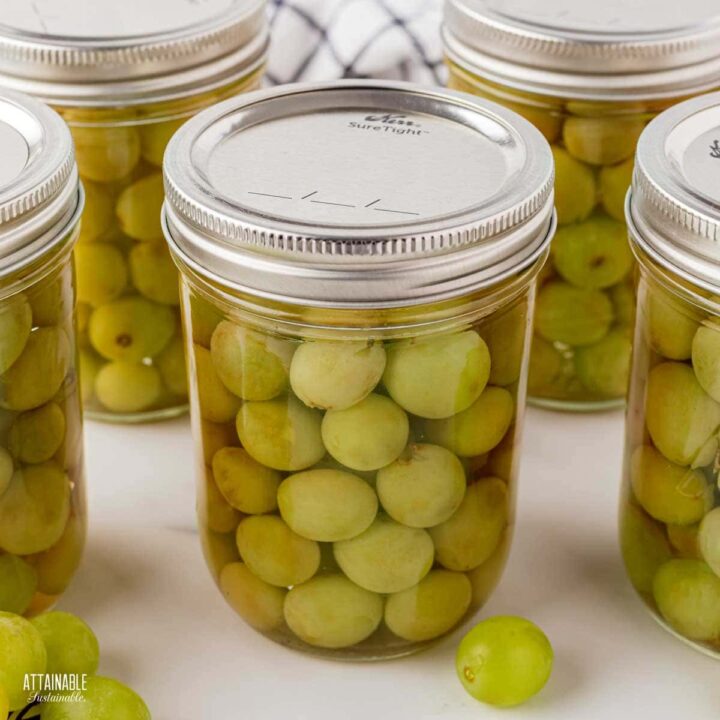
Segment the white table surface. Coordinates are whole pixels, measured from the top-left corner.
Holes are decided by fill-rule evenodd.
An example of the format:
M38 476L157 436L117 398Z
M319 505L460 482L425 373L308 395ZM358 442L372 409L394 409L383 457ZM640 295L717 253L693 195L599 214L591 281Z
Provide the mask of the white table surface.
M120 427L87 422L88 467L91 526L88 551L78 576L60 606L83 616L100 636L103 673L122 679L143 695L157 720L356 720L420 720L426 718L503 718L569 720L711 720L720 717L720 664L679 643L651 620L625 581L616 545L615 523L622 438L622 412L578 417L530 409L527 418L519 497L518 525L509 565L500 586L480 615L519 614L536 621L550 637L557 655L553 675L541 694L521 708L497 712L469 698L455 677L453 659L460 632L432 649L411 658L376 664L347 664L314 659L279 647L250 630L224 603L205 568L194 527L194 469L189 425L185 419L152 426Z

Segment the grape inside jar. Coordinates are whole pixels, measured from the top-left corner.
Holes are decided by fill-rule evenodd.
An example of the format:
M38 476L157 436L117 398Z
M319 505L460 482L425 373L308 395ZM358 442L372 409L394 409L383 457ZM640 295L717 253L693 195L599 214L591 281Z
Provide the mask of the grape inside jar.
M198 116L173 138L165 158L167 197L164 214L167 241L182 274L182 297L189 347L193 427L198 449L198 517L205 554L213 577L228 603L254 628L286 646L338 658L377 659L408 654L449 633L488 599L501 575L512 534L534 285L554 229L551 151L541 135L525 120L494 104L478 106L471 97L400 84L349 82L278 89L229 101ZM389 132L400 120L412 133Z

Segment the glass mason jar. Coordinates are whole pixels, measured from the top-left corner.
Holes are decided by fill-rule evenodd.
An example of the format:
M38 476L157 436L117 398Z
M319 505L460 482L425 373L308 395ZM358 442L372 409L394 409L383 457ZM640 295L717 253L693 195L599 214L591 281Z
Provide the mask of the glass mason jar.
M77 3L71 0L53 0L41 4L12 1L0 29L0 83L25 90L52 105L69 123L76 146L77 161L86 196L86 208L75 256L84 405L89 418L119 422L139 422L176 416L187 409L187 381L181 328L177 271L164 241L159 217L163 200L162 157L169 138L191 116L216 102L259 86L267 47L265 0L204 0L201 4L163 0L97 1L83 8L83 22L79 23Z
M510 4L501 0L447 0L443 34L450 75L449 86L506 105L534 123L552 145L556 169L555 200L559 226L546 267L540 277L529 376L530 402L555 409L594 411L624 404L630 367L634 308L634 259L628 244L623 205L631 181L636 143L646 124L661 111L687 97L720 86L720 23L720 9L715 0L688 0L679 14L676 7L651 0L617 4L578 2L574 0L516 0Z
M653 122L640 140L634 184L628 207L631 239L639 264L637 321L626 433L625 469L620 511L622 552L630 580L655 617L679 637L720 658L720 449L720 246L720 94L714 94L679 105Z
M80 562L85 539L86 515L83 463L82 420L76 358L76 333L74 323L75 292L71 252L78 235L83 199L79 187L71 137L67 127L55 113L35 100L4 90L0 94L0 260L0 611L31 615L50 608L67 587Z
M533 126L497 105L479 106L469 97L393 83L344 83L283 88L227 102L189 122L170 144L166 157L166 235L182 276L182 299L190 348L192 418L197 445L199 526L209 567L225 599L252 627L284 645L331 657L376 659L407 654L447 634L486 601L500 576L512 534L520 436L525 397L527 347L535 284L553 230L551 153Z

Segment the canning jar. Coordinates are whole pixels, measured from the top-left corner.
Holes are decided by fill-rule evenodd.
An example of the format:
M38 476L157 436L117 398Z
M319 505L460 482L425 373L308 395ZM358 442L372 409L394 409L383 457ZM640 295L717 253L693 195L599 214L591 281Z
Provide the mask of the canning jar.
M629 579L656 618L679 637L720 658L720 449L720 92L683 103L653 121L640 139L632 192L627 204L630 237L639 266L637 319L626 432L625 469L620 511L622 551Z
M4 90L0 94L0 258L0 611L31 615L49 608L65 590L80 562L85 539L86 517L83 469L82 420L76 358L76 333L73 319L75 295L71 250L78 236L83 199L79 186L71 136L66 124L53 111L33 99Z
M228 101L190 121L171 142L165 159L167 239L182 276L182 299L189 347L193 428L197 444L199 525L209 568L228 603L254 628L286 646L335 657L373 659L406 654L448 633L487 599L501 574L512 532L520 435L525 398L526 350L534 299L533 281L544 261L553 226L551 152L539 133L523 119L493 104L479 106L468 96L392 83L348 82L324 85L292 86Z
M73 0L45 0L39 3L4 0L0 30L0 84L28 92L51 105L65 118L73 133L79 170L86 197L86 208L75 256L84 405L87 417L116 422L137 422L171 417L187 410L187 380L181 333L177 272L164 241L159 218L163 199L162 157L169 138L187 119L205 107L259 85L267 44L265 0L123 0L97 0L79 5Z
M559 228L552 246L550 260L540 276L529 377L529 401L548 408L590 412L624 404L628 381L635 302L633 275L636 267L628 244L623 202L631 181L636 143L644 127L658 113L685 98L720 87L720 7L715 0L689 0L679 3L659 3L655 0L595 2L572 0L447 0L443 33L451 87L502 103L532 121L551 143L556 167L555 198Z

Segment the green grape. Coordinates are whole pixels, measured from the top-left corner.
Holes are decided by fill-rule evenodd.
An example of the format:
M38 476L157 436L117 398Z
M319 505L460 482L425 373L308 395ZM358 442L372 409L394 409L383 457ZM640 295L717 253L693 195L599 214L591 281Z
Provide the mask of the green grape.
M113 195L102 186L85 180L83 184L85 195L85 203L78 242L83 243L89 243L94 242L101 238L112 229L115 220Z
M333 547L335 559L342 570L354 583L370 591L384 594L398 592L416 585L431 569L433 562L433 546L431 538L425 530L406 527L386 517L378 516L370 527L360 535L352 539L334 543Z
M162 382L159 372L155 367L138 363L123 361L108 362L98 372L95 383L95 395L99 403L109 410L115 413L135 413L144 411L150 408L159 401L162 391Z
M673 360L685 360L691 358L693 340L699 327L697 320L691 316L679 301L664 293L653 291L648 294L645 310L647 316L645 325L647 329L649 343L654 350L666 358Z
M38 328L31 334L21 355L8 371L0 377L0 406L13 410L22 411L36 408L50 401L58 392L68 372L72 354L69 340L65 332L59 328Z
M64 317L70 318L73 293L71 270L67 269L52 279L46 279L34 288L28 298L32 312L32 322L34 326L47 327L64 323Z
M290 370L290 380L293 391L307 406L320 408L340 410L348 408L363 400L377 385L382 377L386 363L386 354L382 343L352 342L305 342L295 351Z
M54 674L94 675L97 671L99 663L99 647L97 639L87 624L74 615L64 612L49 612L34 618L31 622L41 635L47 651L47 662L46 673Z
M720 405L707 395L698 382L691 368L681 363L668 362L653 367L648 378L646 408L646 424L654 444L667 459L680 465L692 465L701 454L711 437L716 435L720 422Z
M608 214L619 222L625 222L625 200L632 181L634 166L634 156L616 165L604 167L600 170L600 191L603 207Z
M506 564L509 548L509 539L503 537L496 550L489 559L476 568L466 573L472 588L472 594L471 607L476 610L484 606L499 582Z
M282 477L278 471L266 467L255 461L244 449L235 447L226 447L219 450L212 459L212 468L215 481L222 495L232 507L246 514L260 514L272 512L277 508L277 493Z
M700 326L695 334L692 343L692 363L696 378L703 389L715 400L720 402L720 325L714 323Z
M315 464L326 454L321 433L322 416L318 411L308 408L293 396L289 396L263 402L244 402L237 415L236 424L237 432L243 446L254 459L266 466L277 470L296 471L305 469Z
M320 566L320 549L318 544L293 532L281 518L271 515L246 517L238 525L236 539L241 557L253 574L271 585L282 587L289 587L305 582L315 575Z
M468 693L477 700L498 707L510 707L522 704L538 693L546 684L551 674L554 660L553 648L545 634L533 623L520 617L508 616L496 616L482 621L466 634L458 648L456 656L456 670L458 678Z
M118 199L115 210L120 226L124 234L136 240L145 241L161 241L163 237L162 229L160 220L162 205L164 201L164 191L163 178L161 172L144 177L135 182L124 190Z
M350 539L364 532L372 523L377 513L378 501L375 492L364 480L347 472L330 469L312 469L289 477L282 481L277 494L277 500L282 517L292 530L303 537L322 542L331 542Z
M188 395L187 370L184 339L179 332L170 342L155 358L155 364L160 372L164 385L171 393L185 399Z
M383 601L380 596L358 586L343 576L336 574L317 577L290 590L285 601L284 612L286 621L291 630L303 641L315 647L337 649L351 646L363 641L375 632L383 617Z
M139 362L146 358L152 358L158 355L169 343L176 331L176 320L172 309L152 302L140 297L127 297L97 308L90 317L89 328L90 341L97 352L107 359L131 362Z
M179 305L179 286L177 269L166 246L158 243L142 242L134 245L129 256L129 263L132 282L139 293L151 301L166 305Z
M229 564L239 562L240 559L234 532L224 533L216 533L206 528L200 537L203 553L215 580L220 584L220 577L222 569Z
M565 280L579 288L596 289L604 289L616 284L625 278L632 268L633 258L627 238L627 231L625 225L603 215L597 214L583 222L559 228L552 244L552 257L556 270Z
M24 463L41 463L51 459L60 448L65 438L66 422L64 414L57 404L51 402L36 409L24 412L17 416L10 430L8 440L8 448L16 459Z
M4 448L0 446L0 496L3 494L9 485L14 471L14 464L11 454Z
M69 585L80 564L85 542L86 530L84 522L77 516L71 515L59 541L46 551L26 558L34 566L38 580L38 591L49 596L57 596L63 593Z
M529 367L528 384L528 389L531 394L543 395L562 378L564 360L562 354L556 349L552 343L545 340L538 335L534 335L532 342Z
M212 460L216 452L225 447L237 446L239 442L235 428L234 423L217 423L201 420L201 431L203 455L206 466L212 466Z
M235 532L242 516L228 503L220 492L209 470L205 475L204 492L200 492L198 511L201 525L207 526L212 531L218 533L226 533Z
M638 501L650 515L661 522L688 525L699 521L712 506L713 491L701 472L677 465L669 461L655 449L649 446L640 446L633 454L631 460L631 481L633 490Z
M667 524L667 536L671 545L681 557L697 559L701 559L701 555L699 547L699 533L700 525L696 523L692 525L687 525Z
M592 345L602 339L607 333L614 319L612 304L606 294L596 289L578 288L562 282L553 281L545 285L538 293L535 323L536 332L543 338L551 342L559 342L574 346Z
M122 179L129 175L140 161L140 138L136 129L128 126L71 126L75 147L75 153L80 175L85 179L100 183L111 183Z
M470 408L448 419L425 421L425 432L429 440L450 450L461 457L471 457L481 455L488 452L497 446L505 435L512 421L514 414L514 403L512 395L503 388L488 386Z
M491 367L489 381L491 385L507 386L516 382L520 376L524 356L526 331L528 318L526 304L516 306L497 317L491 319L481 328L481 334L489 350L491 361Z
M433 570L416 586L389 596L386 603L384 616L386 625L395 635L412 642L422 642L436 638L448 632L460 622L470 606L472 591L470 582L465 574L442 570Z
M0 718L7 718L10 713L10 709L9 698L7 693L2 685L0 685Z
M100 676L87 677L86 690L82 693L83 699L82 703L74 700L47 703L41 705L42 720L151 720L151 714L144 702L136 693L129 688L114 680Z
M47 653L40 634L31 623L18 615L0 611L0 685L8 695L10 711L20 710L26 706L28 693L23 689L26 675L45 673L47 658Z
M271 585L256 577L242 562L233 562L223 567L219 579L220 590L228 603L249 625L262 632L269 632L278 628L283 622L283 606L287 592L283 589Z
M383 377L384 383L392 398L405 410L421 417L437 419L448 417L469 407L478 397L487 383L490 375L491 357L485 341L473 330L429 339L416 339L398 342L387 347L387 364Z
M644 123L640 118L633 116L614 116L610 117L572 117L566 120L563 129L563 138L565 146L572 156L591 165L609 166L617 164L633 157L640 136L644 128Z
M194 344L194 377L196 382L199 407L202 418L214 423L226 423L234 420L240 408L241 402L238 398L231 394L220 380L214 368L210 351L201 345Z
M565 225L583 221L589 217L595 207L597 199L597 191L595 177L593 170L578 160L574 158L564 149L553 146L552 151L556 168L555 183L555 202L559 225Z
M438 445L422 444L411 444L397 460L379 470L377 476L377 492L384 509L396 521L411 527L421 528L433 526L445 521L457 510L465 495L466 481L463 465L453 453Z
M586 389L593 393L610 397L623 397L627 390L631 362L632 344L630 339L620 331L610 331L605 337L596 344L579 348L575 352L574 360L576 373L581 382Z
M187 118L180 118L178 119L161 122L154 122L140 127L141 149L143 159L158 168L162 168L165 149L170 140L177 130L186 122Z
M190 322L192 331L193 341L197 344L209 349L210 348L212 335L219 323L223 320L223 316L220 310L208 302L196 296L191 296L189 304L190 306Z
M14 555L6 554L0 556L0 612L9 612L21 615L26 612L36 591L38 582L36 570L24 560Z
M470 485L458 510L445 522L429 530L430 535L434 543L437 561L449 570L464 571L470 570L484 563L493 553L499 544L508 522L508 494L506 484L498 478L486 478Z
M703 561L688 559L673 559L665 563L658 571L654 579L653 588L655 601L662 616L670 626L682 635L692 640L703 641L716 641L720 636L720 579Z
M629 578L632 584L639 592L648 594L652 593L653 579L659 567L672 557L672 550L662 529L653 519L649 517L639 508L633 505L627 504L621 508L620 523L620 542L623 560Z
M392 462L399 456L406 446L409 434L409 421L404 411L390 399L376 394L371 394L355 406L344 410L328 410L322 420L322 439L328 452L341 464L354 470L363 471L375 470Z
M697 537L697 546L702 557L715 574L720 577L720 507L716 507L704 517L699 527L699 531Z
M625 281L609 289L608 292L614 309L615 321L619 329L631 333L635 320L635 294L632 286Z
M32 327L32 313L31 306L25 298L21 296L7 303L0 304L0 337L2 341L0 345L0 374L5 373L21 355L29 339Z

